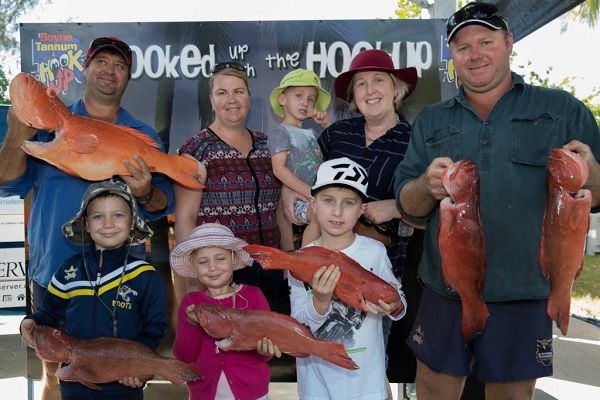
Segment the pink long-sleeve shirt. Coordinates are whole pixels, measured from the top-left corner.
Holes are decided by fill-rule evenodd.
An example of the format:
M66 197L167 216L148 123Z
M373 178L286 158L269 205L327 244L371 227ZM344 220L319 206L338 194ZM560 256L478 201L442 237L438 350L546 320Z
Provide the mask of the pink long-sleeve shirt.
M207 295L202 291L188 293L183 299L178 311L178 320L176 336L173 346L174 356L181 361L193 364L203 376L204 379L188 384L188 388L191 400L214 399L220 377L223 372L236 399L254 400L267 395L270 377L270 369L267 363L270 358L261 355L254 351L227 351L217 350L215 342L219 340L211 337L198 325L188 321L185 309L192 304L215 304L242 309L252 309L269 310L268 304L263 294L256 286L241 285L235 294L224 297L214 298Z

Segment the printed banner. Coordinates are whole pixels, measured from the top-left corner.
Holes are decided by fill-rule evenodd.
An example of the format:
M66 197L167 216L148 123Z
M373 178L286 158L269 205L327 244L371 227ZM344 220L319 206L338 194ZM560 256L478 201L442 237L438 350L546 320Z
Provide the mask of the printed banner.
M2 248L0 245L0 308L15 307L24 307L26 303L25 296L26 291L25 280L25 253L22 244L20 248Z
M83 90L83 65L87 48L93 38L106 35L116 35L131 45L134 55L132 78L122 104L135 116L155 127L170 152L174 152L187 138L212 122L212 116L207 83L211 68L218 61L236 60L245 65L250 78L251 106L247 127L267 133L281 121L272 112L268 97L287 72L300 67L315 71L320 76L324 88L332 92L334 78L348 69L353 56L363 49L376 48L388 51L397 67L415 66L420 78L415 92L404 105L404 114L411 121L425 104L449 97L455 92L456 85L441 20L341 20L337 21L203 22L143 23L21 24L21 42L22 70L33 74L44 83L56 89L65 103L69 104L82 96ZM338 99L330 108L330 121L350 116L346 104Z

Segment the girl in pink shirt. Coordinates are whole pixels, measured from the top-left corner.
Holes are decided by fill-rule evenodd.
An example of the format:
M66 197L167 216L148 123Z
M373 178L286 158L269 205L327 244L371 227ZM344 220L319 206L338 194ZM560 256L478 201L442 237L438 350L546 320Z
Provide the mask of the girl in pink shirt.
M189 238L179 243L172 251L170 257L171 266L176 273L185 277L197 279L201 289L187 294L179 305L176 338L173 345L174 356L181 361L193 364L202 374L204 378L188 385L191 400L208 399L233 399L254 400L267 398L270 376L270 370L267 362L274 356L281 357L279 349L268 339L264 338L257 342L256 351L223 351L218 349L215 342L219 340L208 335L197 322L193 312L196 304L217 304L231 308L269 310L268 302L258 287L234 283L232 279L233 271L252 264L252 257L242 249L247 243L233 235L232 231L220 224L206 223L195 228Z

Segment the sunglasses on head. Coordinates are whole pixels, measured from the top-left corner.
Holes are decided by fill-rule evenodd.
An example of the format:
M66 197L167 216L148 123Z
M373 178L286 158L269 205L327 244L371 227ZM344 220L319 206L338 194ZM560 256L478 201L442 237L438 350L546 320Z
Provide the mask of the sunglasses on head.
M130 47L124 42L116 38L108 37L99 37L101 38L94 39L91 43L89 47L91 51L100 47L113 46L117 48L127 56L131 59L132 55L132 51Z
M485 21L493 18L497 18L503 21L506 26L508 26L504 17L498 13L498 9L495 5L486 3L472 3L455 12L447 21L446 26L447 34L449 34L459 25L460 25L466 21L473 20L481 20Z
M230 62L223 62L215 64L211 70L211 74L215 74L225 69L229 69L229 68L237 70L246 73L246 68L241 64L237 62L233 61L228 61Z

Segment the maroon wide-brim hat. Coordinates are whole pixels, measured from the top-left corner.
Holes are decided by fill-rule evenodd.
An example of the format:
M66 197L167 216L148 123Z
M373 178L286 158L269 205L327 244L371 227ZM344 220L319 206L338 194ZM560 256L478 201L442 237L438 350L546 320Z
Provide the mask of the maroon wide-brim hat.
M418 78L416 68L412 67L396 69L390 56L384 51L376 49L369 49L359 53L352 59L349 70L339 75L335 80L334 87L336 96L350 102L347 91L354 75L359 72L368 71L382 71L390 73L408 84L408 90L403 99L409 98L416 86Z

